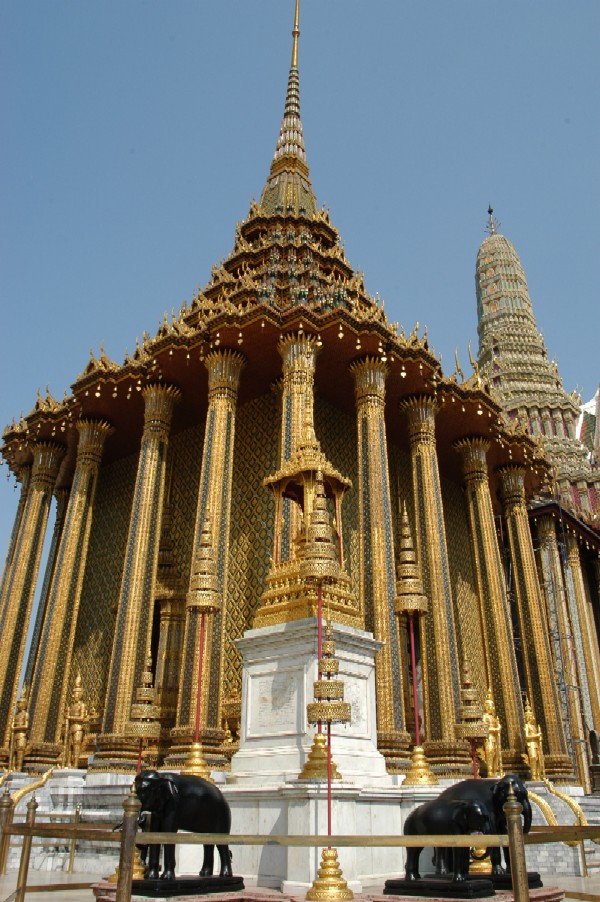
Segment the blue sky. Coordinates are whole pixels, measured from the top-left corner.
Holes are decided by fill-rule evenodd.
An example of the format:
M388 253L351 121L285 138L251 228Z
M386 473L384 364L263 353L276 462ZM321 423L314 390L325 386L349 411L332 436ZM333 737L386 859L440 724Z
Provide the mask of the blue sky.
M4 0L0 6L0 111L4 134L0 154L0 287L5 324L0 334L0 426L32 408L38 386L61 396L101 344L119 363L145 328L153 335L165 309L177 308L208 280L212 263L230 253L235 225L262 190L279 130L291 51L293 0L194 0ZM474 266L489 203L522 257L539 326L569 391L578 385L587 400L599 382L598 343L600 328L597 270L600 246L599 3L595 0L503 0L502 4L473 0L302 0L300 50L301 107L309 166L318 201L329 208L353 266L363 269L367 290L384 298L389 318L411 329L416 321L428 325L430 342L452 373L455 347L467 372L467 341L477 350ZM4 555L19 495L0 469L0 556Z

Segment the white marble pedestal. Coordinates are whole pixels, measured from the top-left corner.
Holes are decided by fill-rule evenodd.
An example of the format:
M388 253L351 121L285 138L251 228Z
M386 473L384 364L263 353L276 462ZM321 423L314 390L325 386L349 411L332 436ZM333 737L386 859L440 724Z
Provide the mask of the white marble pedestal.
M317 677L317 620L305 620L249 631L237 643L244 657L240 749L233 757L231 770L222 789L232 809L232 833L299 835L323 835L323 846L317 848L268 845L263 847L233 846L233 869L249 882L293 893L303 893L311 886L320 865L322 847L327 845L327 782L298 780L312 745L315 729L307 723L306 704L313 700L313 685ZM375 657L382 645L369 633L335 623L333 635L345 699L351 703L351 724L331 727L332 756L343 779L332 782L332 833L354 835L397 834L402 832L399 780L387 773L384 759L376 747ZM354 891L404 872L402 849L362 847L340 847L337 852L345 880ZM187 870L186 858L191 851L181 851L180 869Z
M307 722L306 706L313 698L313 685L317 677L317 626L315 618L247 631L237 644L243 656L243 680L240 749L233 757L227 784L240 785L280 786L290 780L296 780L309 754L315 731ZM385 760L376 747L375 656L382 645L369 633L335 623L333 636L340 665L339 679L344 683L345 700L351 703L351 724L331 726L332 756L344 781L363 786L392 786L392 778L386 773Z

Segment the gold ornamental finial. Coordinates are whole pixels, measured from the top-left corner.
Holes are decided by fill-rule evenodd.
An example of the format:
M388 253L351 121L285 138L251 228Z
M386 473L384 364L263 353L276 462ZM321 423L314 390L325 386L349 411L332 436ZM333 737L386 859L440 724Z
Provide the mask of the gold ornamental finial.
M298 66L298 39L300 34L299 25L299 14L300 0L296 0L295 5L295 10L294 27L292 32L293 38L293 42L292 59L291 63L292 67L297 68Z
M488 222L486 226L486 230L490 236L495 235L500 224L497 219L493 215L493 209L490 204L488 207Z

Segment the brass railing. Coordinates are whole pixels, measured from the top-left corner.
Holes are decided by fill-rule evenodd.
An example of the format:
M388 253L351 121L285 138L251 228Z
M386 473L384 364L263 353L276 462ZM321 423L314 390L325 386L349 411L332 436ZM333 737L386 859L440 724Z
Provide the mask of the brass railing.
M23 843L15 897L15 902L23 902L25 897L32 837L65 838L75 843L79 840L103 844L118 844L120 848L116 902L131 902L133 867L137 828L137 821L140 805L136 797L131 793L124 802L124 816L121 834L117 834L103 825L79 822L67 825L52 823L34 823L37 804L34 797L28 804L25 824L5 824L3 831L4 837L23 836ZM172 843L178 845L218 844L263 846L274 845L289 847L313 847L322 848L327 845L338 847L471 847L474 839L471 835L390 836L386 835L337 835L329 837L318 835L228 834L170 833L143 833L143 842L148 845ZM519 803L513 800L513 810L509 809L510 799L506 810L508 830L507 835L485 835L486 847L508 846L510 851L512 880L515 902L528 902L529 894L525 861L525 846L559 842L572 844L587 839L600 839L600 826L533 828L531 834L523 835Z

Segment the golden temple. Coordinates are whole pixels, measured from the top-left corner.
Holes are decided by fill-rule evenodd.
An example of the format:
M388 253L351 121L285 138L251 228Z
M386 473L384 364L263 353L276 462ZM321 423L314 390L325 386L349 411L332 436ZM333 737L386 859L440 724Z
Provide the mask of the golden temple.
M36 772L63 760L69 706L84 699L87 722L77 764L98 771L135 770L139 731L131 730L132 708L150 671L154 686L143 686L161 730L149 729L144 760L176 768L183 766L194 743L195 691L201 681L200 744L209 766L226 769L238 745L243 663L234 643L247 630L316 617L316 597L301 569L317 488L322 480L338 561L321 588L332 621L370 631L383 645L376 659L377 744L391 773L408 771L418 717L426 760L437 776L469 776L471 752L460 725L463 664L481 706L488 696L500 724L502 767L528 777L525 698L542 734L546 776L592 788L594 766L587 739L600 725L598 475L576 450L571 429L574 411L540 345L522 268L512 244L492 230L477 259L481 354L471 376L445 375L424 334L397 329L346 258L339 234L314 196L302 133L298 68L299 4L296 0L291 63L280 133L263 193L237 228L229 257L213 267L209 283L120 364L94 353L62 402L41 394L29 415L5 428L1 451L22 489L0 588L0 764L10 765L21 672L25 669L28 722L22 767ZM416 639L417 672L410 667L407 618L396 614L395 601L402 578L403 510L415 545L410 576L427 602L419 611ZM56 504L56 519L45 575L39 570L50 505ZM191 589L204 574L218 601L204 610ZM198 575L197 561L202 553L215 563L211 572ZM25 635L34 616L33 642L27 654ZM40 606L33 615L33 597L42 578ZM418 681L418 712L413 705L412 680ZM199 637L206 621L205 654Z

